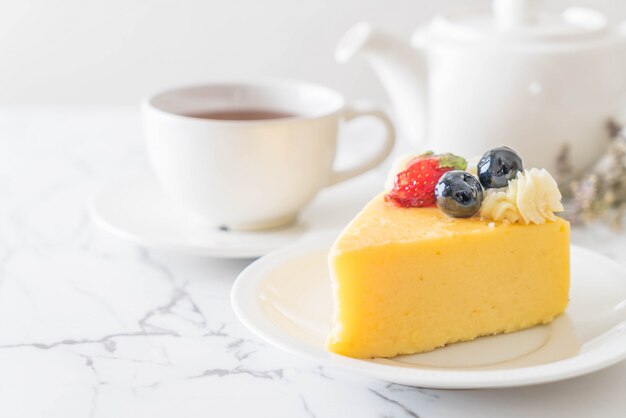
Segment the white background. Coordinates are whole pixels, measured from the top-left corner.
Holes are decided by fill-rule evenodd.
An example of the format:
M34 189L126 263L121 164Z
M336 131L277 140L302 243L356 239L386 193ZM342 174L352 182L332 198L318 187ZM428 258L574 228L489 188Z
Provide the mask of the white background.
M491 2L483 0L200 0L0 0L0 104L20 103L135 103L142 96L166 86L209 79L215 77L245 75L276 75L322 82L341 90L353 98L384 99L384 93L369 70L361 61L342 66L334 62L333 49L341 34L355 22L367 20L407 39L417 25L425 22L438 10L472 6L487 6ZM626 17L626 0L544 0L544 8L554 9L573 4L595 7L607 13L614 23Z

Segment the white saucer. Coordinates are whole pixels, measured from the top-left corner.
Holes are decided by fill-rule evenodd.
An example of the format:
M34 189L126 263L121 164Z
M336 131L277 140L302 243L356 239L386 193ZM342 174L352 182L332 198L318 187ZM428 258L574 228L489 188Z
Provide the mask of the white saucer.
M332 309L331 285L327 268L327 256L330 240L319 240L315 242L303 243L275 252L256 261L242 272L233 287L231 297L234 312L246 326L264 340L282 349L321 364L342 368L357 373L395 383L423 387L458 389L521 386L563 380L595 371L626 359L626 269L602 255L574 246L572 252L570 304L566 312L550 324L514 333L480 338L471 342L453 344L429 353L400 356L390 359L358 360L330 353L323 348L329 331Z
M348 222L380 188L382 181L373 174L369 174L357 179L323 190L310 205L301 213L297 222L287 227L259 232L241 232L220 230L206 224L201 220L184 212L163 193L160 187L150 175L111 186L101 191L90 203L90 214L94 222L103 229L121 238L146 247L206 256L229 258L250 258L259 256L319 233L341 230Z

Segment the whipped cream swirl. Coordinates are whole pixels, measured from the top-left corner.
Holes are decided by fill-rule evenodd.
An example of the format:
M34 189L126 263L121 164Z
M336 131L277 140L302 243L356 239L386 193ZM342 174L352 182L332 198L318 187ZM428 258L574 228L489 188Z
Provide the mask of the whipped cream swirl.
M561 200L562 196L554 179L545 169L532 168L518 173L516 178L510 181L508 187L504 189L491 189L487 190L480 212L481 217L498 221L518 222L542 224L549 220L553 222L556 218L555 212L560 212L564 210Z

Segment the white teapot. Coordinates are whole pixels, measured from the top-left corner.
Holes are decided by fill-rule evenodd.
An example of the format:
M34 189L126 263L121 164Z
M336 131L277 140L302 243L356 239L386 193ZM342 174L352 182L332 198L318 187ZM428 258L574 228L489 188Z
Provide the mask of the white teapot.
M507 145L519 152L528 166L545 168L556 173L567 159L576 172L593 163L604 151L609 135L608 122L619 115L626 88L626 24L617 30L610 28L604 15L594 10L570 7L560 15L540 13L537 0L493 0L493 11L458 12L439 16L415 32L412 38L412 47L364 23L357 24L344 35L336 49L336 60L345 62L361 54L372 66L389 94L402 133L418 148L477 157L494 146Z

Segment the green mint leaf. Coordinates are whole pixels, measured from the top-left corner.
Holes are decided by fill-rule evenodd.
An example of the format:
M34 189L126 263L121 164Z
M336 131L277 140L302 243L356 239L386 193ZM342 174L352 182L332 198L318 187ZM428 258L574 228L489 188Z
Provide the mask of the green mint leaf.
M455 170L465 170L467 166L467 162L464 158L450 153L446 153L439 156L439 167L444 168L451 168Z

